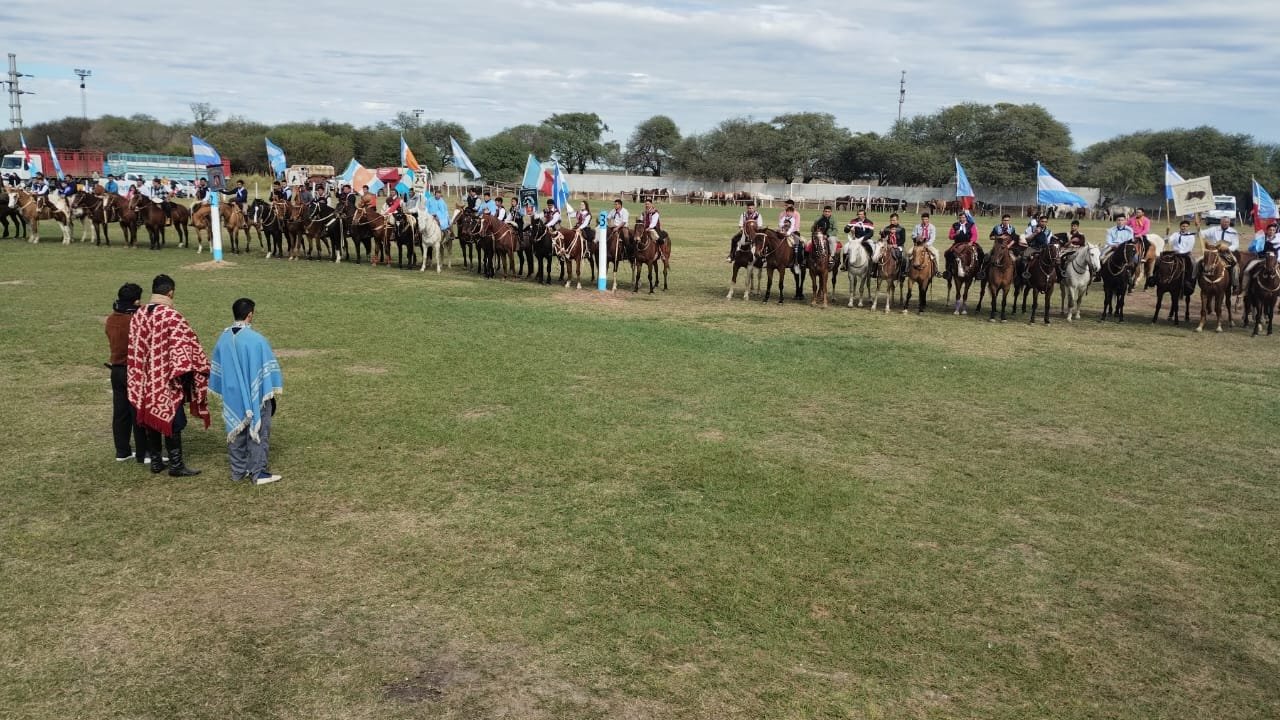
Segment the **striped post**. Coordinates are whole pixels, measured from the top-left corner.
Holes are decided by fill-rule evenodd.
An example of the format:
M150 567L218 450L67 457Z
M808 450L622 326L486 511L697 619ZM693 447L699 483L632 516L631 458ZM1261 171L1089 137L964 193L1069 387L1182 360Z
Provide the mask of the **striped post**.
M210 190L208 195L211 209L211 223L210 228L211 238L211 246L214 262L221 262L223 258L223 252L221 238L221 224L219 208L220 196L220 192L216 190Z
M601 211L598 217L597 240L598 247L597 251L598 263L598 281L597 286L598 290L602 292L606 291L608 286L606 274L607 262L607 212Z

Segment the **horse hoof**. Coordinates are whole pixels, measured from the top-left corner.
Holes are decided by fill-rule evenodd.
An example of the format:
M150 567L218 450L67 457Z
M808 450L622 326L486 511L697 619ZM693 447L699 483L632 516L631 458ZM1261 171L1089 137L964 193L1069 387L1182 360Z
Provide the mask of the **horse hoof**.
M1221 333L1223 332L1223 328L1222 327L1218 327L1216 331L1217 333Z

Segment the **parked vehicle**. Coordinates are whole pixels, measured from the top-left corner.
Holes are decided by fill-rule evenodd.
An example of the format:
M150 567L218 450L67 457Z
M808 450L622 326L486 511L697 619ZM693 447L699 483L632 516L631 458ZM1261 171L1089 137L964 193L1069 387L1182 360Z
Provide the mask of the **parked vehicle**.
M138 173L148 180L155 177L184 181L192 181L202 178L207 179L207 171L205 167L197 165L191 156L175 156L144 154L111 153L107 156L105 165L102 169L103 174L111 174L122 176L132 173ZM231 171L229 159L223 158L222 168L225 177L230 177Z
M29 150L30 163L24 166L24 154L21 150L9 153L0 158L0 174L6 175L13 173L25 182L37 173L42 173L49 177L54 175L56 169L48 148L33 148ZM71 150L63 149L56 152L64 174L70 177L89 177L96 173L102 172L104 155L100 150Z

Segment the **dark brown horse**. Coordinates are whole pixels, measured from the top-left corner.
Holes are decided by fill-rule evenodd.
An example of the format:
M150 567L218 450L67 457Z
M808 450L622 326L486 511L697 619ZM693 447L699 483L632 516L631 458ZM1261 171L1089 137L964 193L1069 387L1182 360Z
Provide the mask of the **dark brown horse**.
M968 242L954 243L949 254L950 267L947 274L949 287L954 286L955 294L954 315L968 315L967 299L973 281L978 269L978 249L975 244Z
M756 275L752 266L758 267L762 264L756 258L753 251L754 240L758 232L758 225L756 221L750 220L744 223L742 228L733 238L733 247L731 284L726 299L732 299L737 288L739 272L744 268L748 269L747 276L747 285L743 293L743 300L749 300L750 291L758 289L755 285Z
M1048 243L1026 262L1026 293L1032 296L1032 307L1028 322L1034 324L1041 294L1044 294L1044 305L1043 324L1050 325L1050 311L1052 292L1059 279L1059 263L1060 251L1057 243ZM1025 294L1023 300L1025 306Z
M927 296L933 279L937 271L936 262L933 254L924 243L917 242L912 250L909 264L906 303L902 312L906 314L909 310L913 290L917 288L919 293L918 308L918 314L922 314L927 304Z
M21 237L27 233L26 220L18 208L10 206L8 192L0 191L0 227L3 231L0 237L5 238L11 237L9 226L12 221L16 233L15 237ZM15 189L8 191L17 193Z
M810 243L810 248L807 254L808 267L811 283L811 292L810 305L828 307L828 292L831 264L831 254L826 235L819 233L812 233Z
M370 255L371 265L376 266L380 264L391 265L390 258L390 250L395 230L384 214L380 213L372 203L360 205L356 211L353 221L353 228L360 228L372 241L372 251Z
M773 279L775 272L778 277L779 304L783 304L785 295L784 289L785 277L793 263L793 250L790 239L771 229L764 229L756 234L753 243L756 256L763 262L767 281L763 302L768 303L772 291Z
M479 265L480 257L477 245L479 239L480 221L479 215L473 210L469 208L463 208L455 214L451 225L458 239L463 258L463 268L475 267L477 273L481 272Z
M285 239L288 247L288 256L291 260L300 258L305 241L306 218L305 213L306 205L302 201L299 194L295 193L294 197L285 203L283 215Z
M160 250L164 244L164 232L167 219L161 204L144 197L140 203L134 206L141 222L148 232L151 250Z
M612 227L608 231L606 246L608 254L607 261L612 264L613 282L613 292L617 291L619 266L621 261L626 260L634 266L635 240L635 234L631 228L623 225Z
M590 241L577 230L570 230L559 229L551 231L553 245L557 248L557 252L561 265L561 278L567 288L576 283L576 289L581 289L581 274L583 259L587 257Z
M1124 321L1125 298L1131 287L1135 266L1134 261L1138 254L1138 249L1135 241L1129 241L1114 250L1101 265L1099 275L1104 287L1104 306L1098 322L1104 321L1111 314L1119 323Z
M1000 321L1007 322L1007 307L1010 291L1014 288L1017 260L1011 247L1012 243L1004 237L998 237L987 257L987 267L986 276L981 286L978 307L979 312L982 304L982 295L989 287L991 291L991 307L989 317L989 322L995 322L995 305L997 294L1001 296Z
M642 265L647 268L650 294L653 294L657 284L657 264L662 257L661 238L655 239L650 232L644 228L642 220L637 220L633 232L636 239L635 256L633 275L633 292L638 292Z
M1275 253L1267 252L1262 256L1262 260L1253 270L1252 276L1249 280L1247 293L1245 299L1245 314L1253 314L1254 320L1252 336L1257 336L1265 314L1268 337L1272 334L1273 317L1277 299L1280 294L1280 273L1277 269L1277 259Z
M1179 305L1181 300L1184 305L1183 320L1190 322L1189 305L1193 287L1190 282L1191 265L1189 261L1189 257L1166 251L1160 255L1154 266L1154 276L1156 287L1156 299L1155 308L1151 323L1155 324L1160 314L1165 295L1169 294L1171 301L1169 318L1175 326L1179 325Z

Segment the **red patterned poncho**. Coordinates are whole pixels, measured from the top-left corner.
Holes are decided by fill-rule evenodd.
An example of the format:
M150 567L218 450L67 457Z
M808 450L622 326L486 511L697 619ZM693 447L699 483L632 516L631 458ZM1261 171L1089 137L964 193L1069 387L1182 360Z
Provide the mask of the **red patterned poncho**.
M196 335L183 316L170 305L168 297L152 297L151 302L134 313L130 326L127 367L128 400L136 410L137 423L168 436L173 434L173 421L186 395L183 384L183 375L191 374L190 414L201 419L207 429L210 423L207 396L210 363Z

